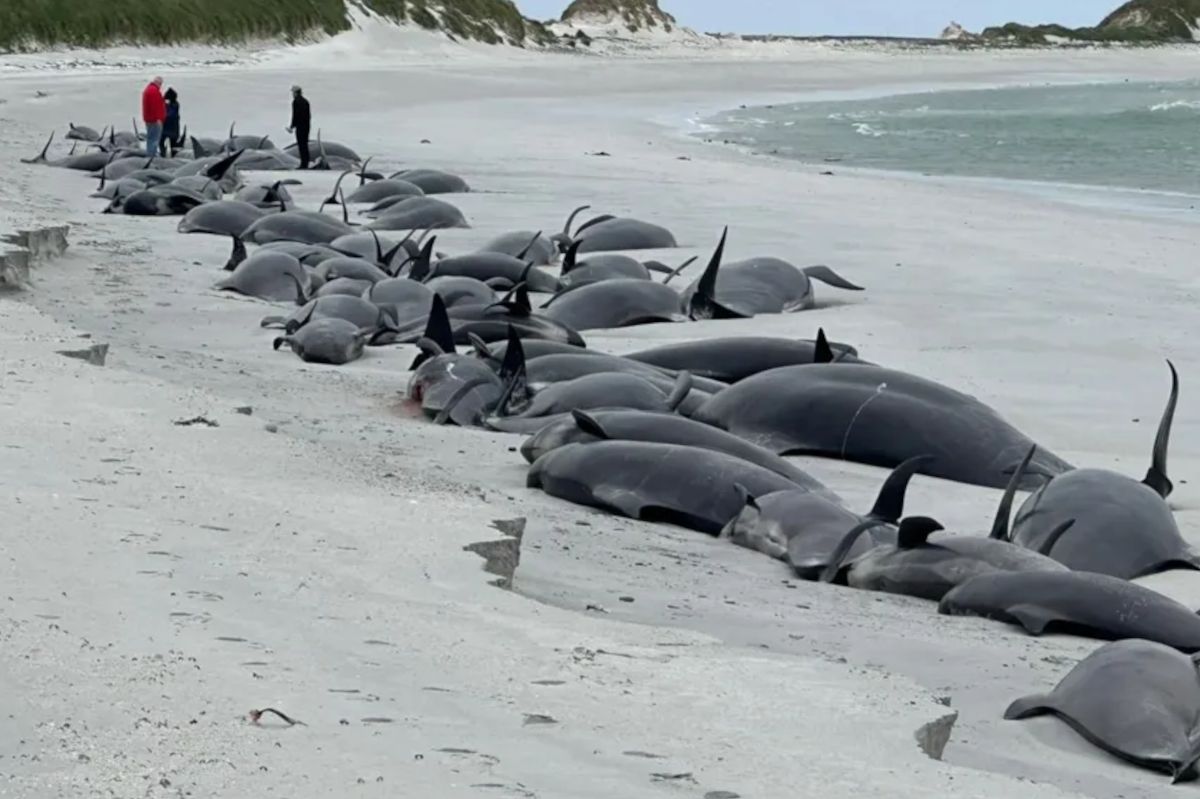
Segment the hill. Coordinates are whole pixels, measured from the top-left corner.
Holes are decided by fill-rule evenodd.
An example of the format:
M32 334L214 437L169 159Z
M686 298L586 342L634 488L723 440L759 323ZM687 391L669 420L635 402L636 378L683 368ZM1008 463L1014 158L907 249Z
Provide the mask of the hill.
M396 22L408 22L461 39L518 46L549 43L554 37L540 24L523 17L510 0L202 0L23 0L0 0L0 49L15 50L55 47L100 47L116 45L233 44L260 39L295 41L347 31L351 26L348 3Z
M1044 44L1060 42L1106 42L1151 43L1190 42L1200 38L1200 0L1130 0L1107 16L1096 27L1071 28L1053 24L1030 26L1014 23L985 29L981 35L985 40L1014 42L1020 44Z
M1122 31L1136 32L1140 36L1149 36L1165 40L1195 40L1200 29L1200 0L1131 0L1113 12L1101 22L1099 29L1115 33Z
M575 0L566 9L561 18L562 23L599 26L619 24L631 32L659 29L669 33L676 27L676 19L660 9L657 0Z

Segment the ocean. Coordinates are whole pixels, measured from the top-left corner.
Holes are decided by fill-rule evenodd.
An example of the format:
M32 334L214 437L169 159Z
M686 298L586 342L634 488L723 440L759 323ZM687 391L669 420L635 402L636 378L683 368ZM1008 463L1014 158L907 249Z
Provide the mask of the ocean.
M944 91L890 96L867 100L800 103L730 110L703 120L704 137L732 143L760 152L810 162L945 176L995 178L1200 195L1200 81L1162 83L1117 83Z

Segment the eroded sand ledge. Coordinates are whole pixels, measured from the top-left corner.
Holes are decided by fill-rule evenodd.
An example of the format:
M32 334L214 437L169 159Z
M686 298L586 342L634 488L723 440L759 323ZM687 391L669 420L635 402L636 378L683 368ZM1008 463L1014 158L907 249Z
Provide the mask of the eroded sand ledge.
M176 235L173 220L99 216L85 177L17 162L67 121L102 125L131 115L144 75L0 79L0 113L13 138L0 148L0 228L70 224L71 250L33 273L31 291L0 303L3 419L0 668L0 784L13 794L215 795L475 796L772 796L807 785L822 796L966 797L1161 794L1157 777L1104 760L1045 725L1006 725L998 716L1011 698L1049 684L1093 644L1072 639L1033 640L990 623L939 617L928 604L795 582L781 565L704 537L571 508L525 489L517 437L432 427L397 411L411 351L377 349L349 369L317 368L272 351L257 322L270 308L212 292L228 243L213 237ZM171 75L194 133L219 135L236 110L239 129L284 136L288 84L303 82L324 132L391 166L454 167L483 192L455 199L475 226L439 237L444 250L465 250L506 229L556 226L576 203L662 221L686 244L670 259L708 250L729 223L731 258L770 253L832 265L869 291L799 315L750 321L639 328L589 338L590 345L621 353L649 341L748 332L809 337L819 324L874 359L973 391L1068 458L1143 472L1170 355L1185 380L1171 461L1185 535L1196 539L1193 489L1200 430L1187 376L1200 345L1183 333L1195 319L1194 222L1069 206L993 187L842 172L756 159L680 138L660 124L706 110L811 91L1131 76L1183 77L1196 62L1192 52L924 55L799 49L780 61L643 62L479 54L430 67L351 61L330 44L253 66ZM910 506L965 529L984 529L998 494L919 478ZM513 591L500 591L469 544L498 538L492 520L528 517ZM818 460L806 465L856 505L867 506L882 473ZM922 754L917 731L958 711L944 763ZM309 725L288 729L250 727L246 712L273 705ZM57 353L104 343L112 347L102 368ZM315 206L334 176L318 175L296 193ZM172 424L201 415L220 426Z

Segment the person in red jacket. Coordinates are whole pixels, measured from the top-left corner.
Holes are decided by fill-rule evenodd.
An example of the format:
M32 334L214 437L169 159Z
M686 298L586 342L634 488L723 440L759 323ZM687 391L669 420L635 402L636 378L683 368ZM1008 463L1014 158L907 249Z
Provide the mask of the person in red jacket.
M156 77L146 86L142 96L142 112L143 120L146 126L146 153L152 158L158 154L166 115L166 106L161 91L163 81L162 77Z

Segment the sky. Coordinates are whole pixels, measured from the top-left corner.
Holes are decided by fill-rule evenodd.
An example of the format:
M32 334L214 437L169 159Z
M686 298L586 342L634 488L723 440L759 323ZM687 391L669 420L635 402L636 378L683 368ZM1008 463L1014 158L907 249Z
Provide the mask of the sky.
M1123 0L737 0L660 0L659 5L684 25L705 32L767 33L805 35L848 35L937 36L952 19L972 31L1011 21L1033 24L1055 22L1074 27L1096 24L1119 5ZM570 0L515 0L518 6L526 16L541 20L557 18Z

